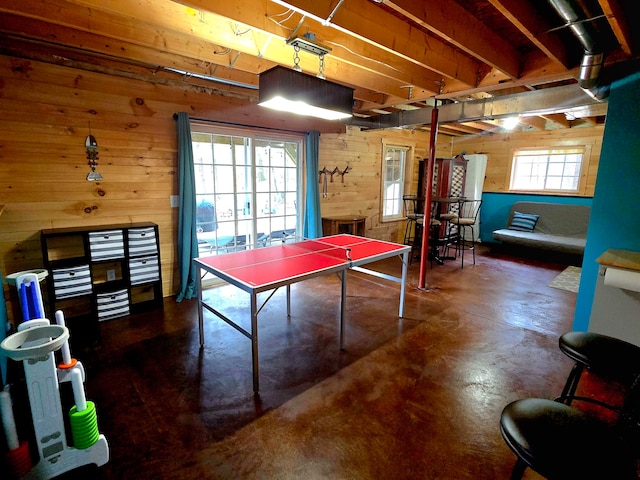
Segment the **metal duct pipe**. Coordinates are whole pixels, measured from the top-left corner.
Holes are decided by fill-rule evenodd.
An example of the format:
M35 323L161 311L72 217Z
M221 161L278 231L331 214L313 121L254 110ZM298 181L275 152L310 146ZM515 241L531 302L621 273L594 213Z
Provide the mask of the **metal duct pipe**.
M589 53L585 53L580 66L579 81L581 87L587 90L591 90L598 85L598 79L604 60L604 53L599 53L593 54Z
M586 53L595 53L597 49L597 43L592 32L592 29L589 24L580 23L580 16L571 0L548 0L549 4L555 9L558 14L566 23L583 46Z
M599 79L600 72L604 64L604 54L599 46L592 28L589 23L581 23L579 14L574 7L572 0L548 0L549 4L554 8L560 17L564 20L583 47L585 51L580 67L578 82L581 88L594 99L601 100L607 97L609 92L609 85L599 86Z

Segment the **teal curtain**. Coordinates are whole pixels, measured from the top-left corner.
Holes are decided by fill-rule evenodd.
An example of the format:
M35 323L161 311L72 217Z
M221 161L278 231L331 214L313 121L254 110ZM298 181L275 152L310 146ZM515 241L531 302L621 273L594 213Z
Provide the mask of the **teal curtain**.
M320 133L317 131L310 131L305 136L305 147L306 187L306 197L303 224L303 236L306 238L317 238L322 236L322 227L319 184L317 180L319 168L319 143Z
M180 290L176 300L180 302L184 299L196 298L197 293L197 272L192 260L198 257L198 244L196 231L196 212L195 179L192 143L188 113L181 112L173 116L177 122L178 152L179 211L178 226L178 267L180 275Z

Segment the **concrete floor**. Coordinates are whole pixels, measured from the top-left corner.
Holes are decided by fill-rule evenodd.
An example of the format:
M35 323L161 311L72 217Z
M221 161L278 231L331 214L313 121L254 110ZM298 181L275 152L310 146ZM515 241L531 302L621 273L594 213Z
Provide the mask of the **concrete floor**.
M427 271L427 290L417 290L419 261L410 266L404 318L398 319L398 285L356 273L349 273L345 350L339 350L338 326L340 282L332 275L296 284L292 289L292 318L287 321L284 289L277 292L260 313L260 395L252 394L250 340L209 314L205 317L206 347L199 349L196 302L165 299L165 310L101 323L101 342L91 350L74 347L73 354L85 364L87 397L96 403L100 430L109 440L111 459L103 468L81 470L64 477L108 479L153 478L218 478L489 479L508 478L515 458L499 436L499 413L509 401L526 396L553 397L559 393L572 363L557 350L558 336L572 328L576 294L546 286L567 264L509 256L479 247L475 266L466 256L464 269L454 260ZM233 318L247 317L248 296L227 285L205 291L208 298ZM375 265L380 269L398 275L401 263L394 258ZM530 471L525 478L539 478Z

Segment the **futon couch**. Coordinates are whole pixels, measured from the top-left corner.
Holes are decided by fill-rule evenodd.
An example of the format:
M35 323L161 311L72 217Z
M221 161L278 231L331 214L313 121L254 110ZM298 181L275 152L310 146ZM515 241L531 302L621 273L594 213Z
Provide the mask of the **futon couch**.
M591 206L536 202L516 202L512 205L505 229L493 230L493 238L502 243L535 249L553 251L561 253L583 255L585 246Z

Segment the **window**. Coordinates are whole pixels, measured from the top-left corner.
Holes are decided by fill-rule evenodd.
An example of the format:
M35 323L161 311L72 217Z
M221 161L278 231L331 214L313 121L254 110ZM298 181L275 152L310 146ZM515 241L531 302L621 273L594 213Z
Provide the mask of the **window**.
M401 146L385 145L382 166L383 173L382 192L382 220L385 221L403 218L403 204L402 199L404 194L405 172L407 153L411 147Z
M571 193L578 192L584 155L584 148L566 148L564 149L525 150L519 150L514 153L510 185L510 190L527 191L554 192L564 192Z
M299 228L298 208L302 193L300 188L302 148L302 139L294 136L279 135L227 129L210 125L192 124L192 141L194 156L197 216L197 232L201 255L218 255L248 248L256 248L268 245L273 241L282 241L283 231L288 238L294 238Z

